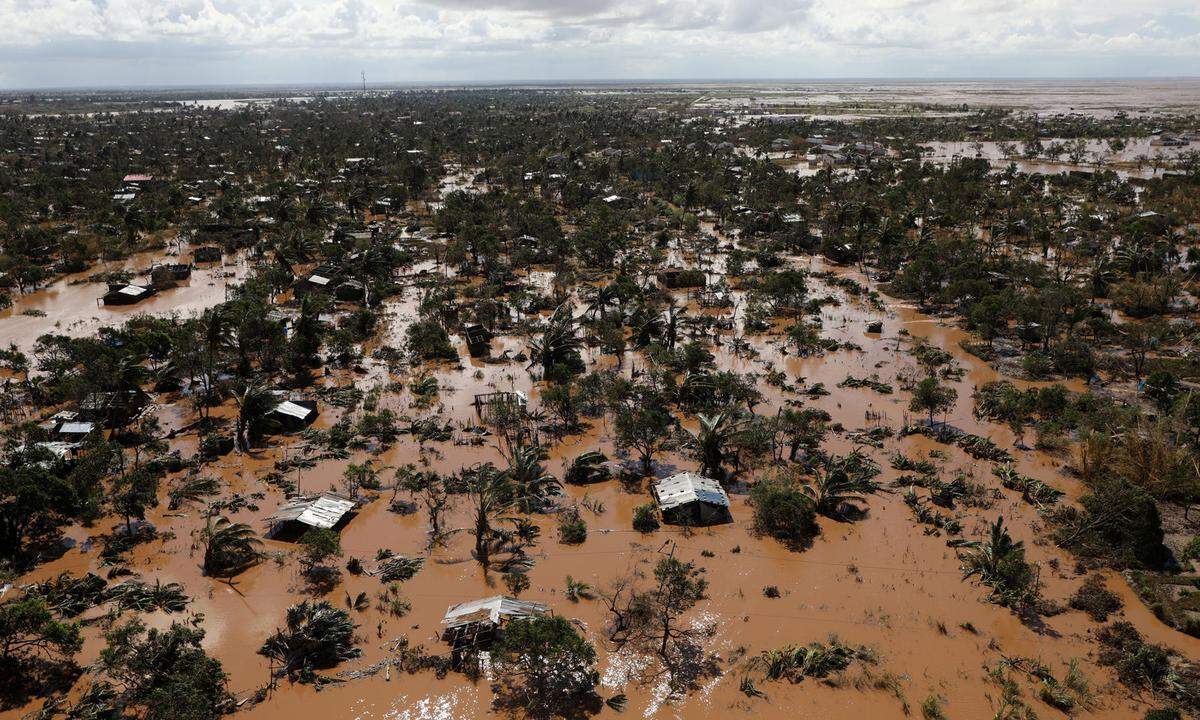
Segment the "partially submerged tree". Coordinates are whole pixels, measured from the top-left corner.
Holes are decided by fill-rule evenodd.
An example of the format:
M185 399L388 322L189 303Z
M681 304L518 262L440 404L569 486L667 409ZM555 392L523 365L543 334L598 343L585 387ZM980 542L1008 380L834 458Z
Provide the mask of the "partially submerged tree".
M568 619L559 616L542 615L527 619L517 619L507 625L501 638L491 649L491 656L499 682L496 703L501 708L523 709L531 718L560 716L567 718L579 717L598 702L595 690L599 677L594 667L596 656L594 649L578 632Z
M1015 541L1004 526L1001 516L991 526L987 540L972 542L966 545L966 551L960 555L964 580L975 576L981 582L991 588L990 600L1019 611L1035 605L1039 596L1038 569L1026 560L1023 542Z
M684 625L680 617L705 597L708 582L703 578L704 569L669 556L659 561L654 570L655 587L641 590L630 587L619 587L608 599L610 614L610 638L620 646L631 643L649 645L667 662L675 644L681 642L692 643L703 634L700 630Z
M185 718L199 720L214 720L231 710L233 699L227 688L228 678L219 661L208 656L202 648L203 630L176 623L165 630L147 629L139 619L114 627L107 634L108 647L101 652L99 665L111 683L114 696L112 703L122 714L153 719Z
M934 425L934 418L937 413L952 409L957 398L957 391L952 387L942 385L935 376L929 376L917 383L913 390L913 396L910 402L909 409L915 412L923 411L928 413L930 426Z
M792 547L800 547L819 531L816 521L815 502L803 485L787 477L762 479L751 488L749 498L753 511L753 526L756 533L774 538Z
M250 526L244 523L234 523L225 517L214 518L210 516L201 537L205 547L203 566L205 573L211 576L226 576L235 574L258 562L261 556L262 543L257 537Z
M258 653L274 662L276 676L286 676L290 679L310 682L316 678L315 671L332 667L345 660L356 658L362 653L355 645L355 626L347 612L333 607L328 601L304 601L287 609L284 628L279 629L264 642Z

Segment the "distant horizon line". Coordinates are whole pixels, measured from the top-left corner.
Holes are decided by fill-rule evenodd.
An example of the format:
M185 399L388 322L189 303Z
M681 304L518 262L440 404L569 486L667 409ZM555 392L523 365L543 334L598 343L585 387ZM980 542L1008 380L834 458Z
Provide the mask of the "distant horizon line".
M418 80L365 82L366 90L473 87L478 88L605 87L716 85L730 85L864 83L893 84L918 82L922 83L991 82L1078 82L1193 81L1200 80L1200 75L1063 76L871 76L704 78L626 78L545 80L527 79L492 80ZM43 92L68 92L87 93L126 91L205 91L231 89L262 90L285 88L301 88L309 90L332 90L363 89L363 83L354 81L336 82L279 82L176 84L165 84L0 86L0 94Z

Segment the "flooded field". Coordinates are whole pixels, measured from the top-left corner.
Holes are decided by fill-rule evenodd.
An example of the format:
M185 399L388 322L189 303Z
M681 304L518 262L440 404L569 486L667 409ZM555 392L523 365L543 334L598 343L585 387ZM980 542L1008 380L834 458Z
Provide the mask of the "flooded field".
M556 544L552 519L537 519L544 538L532 552L531 588L523 594L575 619L599 648L605 612L600 600L566 601L561 587L567 575L601 590L620 578L643 572L666 552L708 568L709 597L687 621L715 629L708 647L721 658L721 673L703 680L698 691L677 696L664 681L640 675L648 660L631 653L603 653L599 664L603 689L627 694L630 713L647 717L705 717L712 713L744 713L762 718L817 713L823 717L894 716L929 694L945 694L956 717L988 716L990 688L979 666L1007 656L1037 657L1055 669L1088 657L1090 624L1080 613L1068 613L1031 628L1006 610L982 602L979 587L961 581L957 558L941 537L920 534L898 491L871 499L869 515L855 523L821 522L821 534L802 556L752 534L744 496L734 495L733 524L710 529L661 531L644 536L629 529L633 511L647 496L611 482L585 489L567 486L567 502L589 501L602 511L588 515L589 540L579 547ZM131 566L164 582L180 582L195 599L189 611L206 617L205 646L234 678L234 690L245 697L268 676L268 664L254 652L304 587L294 560L264 563L228 582L203 578L196 553L202 519L193 508L151 515L150 521L172 534L137 550ZM969 388L996 378L995 371L958 348L964 333L895 301L875 311L842 296L846 303L821 314L830 338L863 344L865 349L800 360L769 344L753 343L760 356L748 361L717 347L718 365L745 372L777 367L791 377L834 388L848 375L872 375L891 383L911 362L901 349L919 337L951 353L964 370L958 404L947 414L950 423L1007 445L1013 441L1007 430L972 419ZM301 713L360 718L456 718L484 714L490 700L485 680L471 686L455 675L440 681L426 675L377 676L315 690L285 685L248 715L275 718ZM424 569L403 588L413 612L397 620L372 609L356 614L365 654L338 674L384 661L399 636L440 653L440 618L447 605L496 592L497 576L484 574L470 556L468 539L461 535L429 554ZM738 689L737 658L782 644L825 640L830 635L877 650L881 669L898 676L895 692L805 685L769 687L770 700L746 698ZM1065 554L1038 541L1037 514L1017 496L1000 489L982 464L957 450L947 450L944 471L962 471L995 489L997 500L989 513L1007 516L1040 565L1061 568L1043 576L1048 596L1064 600L1075 577ZM382 498L366 505L341 533L344 553L368 562L381 547L406 555L425 555L426 529L421 515L397 516ZM471 398L478 392L513 389L539 396L519 365L472 362L462 370L439 369L438 407L450 421L466 425L476 420ZM839 389L813 403L847 428L895 424L908 413L902 400L862 389ZM454 444L435 452L406 439L373 460L386 468L427 457L430 469L450 474L479 461L501 459L495 448ZM232 493L262 491L259 479L290 446L230 456L204 470ZM1139 603L1118 575L1107 582L1127 603L1126 617L1148 636L1190 656L1200 653L1200 640L1166 629ZM596 447L616 456L608 429L600 424L554 447L549 470L559 476L569 458ZM86 537L103 526L77 533L81 546L25 580L101 569ZM1075 494L1079 488L1060 473L1060 462L1031 450L1018 455L1018 468ZM306 492L335 488L349 459L296 471L296 483ZM231 517L259 529L283 496L270 492ZM938 446L916 436L871 452L885 468L891 452L926 455ZM402 297L388 305L389 328L384 337L398 337L415 316L413 305ZM328 596L334 601L378 588L378 580L348 576ZM1090 717L1129 718L1137 706L1114 695L1103 700ZM656 462L656 475L690 466L690 460L670 453ZM470 509L459 501L445 521L454 528L470 525ZM183 311L206 302L201 296L142 310ZM784 405L785 397L764 384L768 415ZM384 404L409 413L411 396L387 396ZM267 552L287 555L293 545L268 540ZM1088 669L1099 688L1112 682L1105 671ZM866 336L866 323L883 321L881 337ZM983 517L968 524L968 537L982 531ZM779 599L763 597L767 585L779 587ZM332 425L337 411L321 416L320 427ZM192 444L186 435L171 442L183 450ZM163 407L159 417L171 428L173 414ZM336 376L326 380L331 386L350 381ZM850 450L843 439L833 449Z
M1193 113L1200 109L1200 82L1194 79L1080 80L1009 80L977 80L911 81L883 80L876 82L863 81L768 84L752 88L716 88L694 105L698 108L731 109L777 108L784 112L790 107L815 111L817 117L848 120L888 116L899 112L895 106L951 106L956 105L1005 107L1045 115L1075 113L1102 118L1111 117L1118 113L1145 114ZM929 117L944 116L934 111Z

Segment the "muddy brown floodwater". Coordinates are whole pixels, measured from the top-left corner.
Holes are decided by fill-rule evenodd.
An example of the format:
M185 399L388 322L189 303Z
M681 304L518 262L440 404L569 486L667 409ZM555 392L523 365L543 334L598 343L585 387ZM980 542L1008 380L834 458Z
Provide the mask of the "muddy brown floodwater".
M565 487L569 500L590 499L601 512L584 511L589 539L579 547L559 544L553 516L537 516L542 538L532 551L531 587L521 597L548 603L556 613L577 620L598 650L603 696L628 695L625 717L670 718L747 717L902 718L902 700L888 691L818 683L758 683L767 698L749 698L739 691L744 657L684 696L673 696L651 660L605 646L603 603L596 599L569 602L563 592L566 575L603 590L619 577L647 573L667 551L707 569L710 596L687 615L688 623L714 628L706 647L726 661L780 646L837 638L876 649L879 673L893 673L912 713L929 694L942 695L950 718L991 718L997 688L987 682L984 666L1014 655L1041 659L1059 676L1076 657L1098 690L1094 718L1131 718L1144 712L1090 656L1095 623L1077 611L1046 618L1044 627L1032 628L1004 609L986 602L982 588L962 580L955 554L944 537L924 535L898 492L871 497L867 518L846 524L821 518L821 534L807 551L793 552L750 533L750 510L743 494L733 494L733 524L689 532L666 528L645 536L630 530L633 509L649 500L646 492L630 493L614 481L588 487ZM975 420L971 411L971 389L998 376L988 365L959 349L963 331L892 299L878 312L814 281L812 293L842 296L844 304L823 309L824 335L864 347L808 359L782 353L778 340L752 338L758 358L736 358L725 344L714 349L721 366L745 372L784 369L790 381L822 382L833 394L804 402L826 410L849 431L866 426L868 410L894 429L904 420L908 394L836 388L847 375L878 377L894 384L897 373L913 366L900 331L948 350L965 371L950 423L1011 448L1014 438L1005 428ZM267 540L267 550L282 553L226 583L202 576L197 538L204 521L197 505L170 514L163 504L151 518L163 537L136 549L131 567L145 578L181 583L194 598L190 611L204 616L205 648L223 662L233 689L243 698L268 681L268 664L255 650L282 621L286 607L306 596L292 544ZM489 712L491 693L486 678L474 684L456 673L439 680L432 673L379 675L323 688L282 683L267 701L244 711L250 719L282 720L300 717L438 719L481 717ZM434 653L448 650L437 638L443 613L449 604L506 592L497 573L486 577L470 554L471 538L464 531L430 554L424 568L401 588L413 607L405 618L388 617L374 608L355 614L364 657L343 664L328 674L369 666L389 657L391 644L402 636ZM899 475L887 462L894 451L920 456L935 448L945 453L944 474L962 469L1000 494L993 508L966 516L964 537L977 538L996 515L1003 515L1042 571L1046 597L1062 601L1080 584L1071 557L1042 539L1039 514L992 478L990 464L917 436L888 440L882 450L865 448L881 465L885 484ZM537 405L538 393L521 363L493 364L465 359L462 371L445 365L434 372L442 389L432 410L413 410L409 393L385 394L380 404L418 417L438 411L462 423L475 420L470 398L484 389L523 389ZM389 511L386 494L360 511L341 532L344 551L373 569L377 549L424 556L426 540L425 512L402 517ZM55 308L59 316L33 320L7 312L0 321L23 344L58 321L66 331L89 331L145 308L111 313L94 307L95 287L62 284L17 306ZM295 452L298 440L284 437L276 447L250 454L231 454L202 471L219 477L228 492L266 492L266 498L231 515L261 530L283 495L258 481L281 454ZM1190 657L1200 657L1200 642L1160 624L1116 575L1107 584L1125 600L1124 616L1145 635ZM615 457L608 425L598 419L589 430L554 446L549 469L559 477L570 458L597 447ZM493 447L434 443L425 448L432 469L445 473L500 456ZM1032 451L1014 451L1018 468L1078 497L1080 488L1060 471L1063 460ZM185 287L156 296L156 313L198 307L224 292L198 272L194 298ZM85 544L39 569L25 581L99 569L98 549ZM347 463L365 458L358 452L346 461L326 461L296 476L305 492L335 487ZM384 342L395 344L416 314L413 289L391 304ZM361 591L374 598L382 588L378 579L347 574L327 597L338 606ZM376 461L390 467L416 461L423 452L407 434ZM335 375L321 382L362 387L389 378L385 368L369 364L366 379ZM756 412L771 414L791 396L759 381L767 400ZM449 527L468 527L468 501L460 497L446 521ZM668 453L655 464L659 477L694 463ZM166 405L157 408L167 427L178 427L186 418ZM318 427L330 427L342 411L323 405ZM493 352L523 349L519 337L498 339ZM108 519L96 527L71 531L79 541L110 528ZM82 661L93 660L102 643L92 631ZM195 437L184 434L172 442L187 454L195 450ZM833 435L829 449L846 453L852 446L844 436ZM1047 717L1055 714L1026 690L1024 699ZM882 337L865 334L868 320L883 320ZM764 597L767 585L778 586L781 598ZM867 277L842 268L837 272L867 283ZM591 364L610 364L611 358L587 357ZM151 622L165 625L171 618L155 614ZM606 706L601 717L619 716Z
M179 257L166 250L136 253L126 260L98 265L86 271L64 276L42 289L16 298L12 306L0 311L0 341L6 346L12 342L27 353L41 335L59 333L77 337L94 334L100 327L120 325L138 314L167 315L173 313L181 315L196 314L227 299L226 291L244 279L251 266L243 255L226 255L222 263L202 263L195 266L189 279L181 281L176 287L163 290L135 305L105 306L99 300L107 291L106 284L88 281L89 277L101 272L129 272L134 283L150 284L146 275L155 264L180 262Z

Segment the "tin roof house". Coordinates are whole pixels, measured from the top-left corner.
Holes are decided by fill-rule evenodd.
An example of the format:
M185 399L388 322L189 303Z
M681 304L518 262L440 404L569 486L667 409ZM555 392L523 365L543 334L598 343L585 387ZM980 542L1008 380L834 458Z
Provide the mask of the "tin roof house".
M729 497L718 481L689 472L684 472L661 480L652 487L652 493L659 506L664 522L670 524L697 526L720 524L731 521Z
M108 286L108 292L100 298L105 306L118 306L135 304L155 294L154 287L130 284L113 284Z
M356 502L340 493L324 492L317 495L296 497L289 500L265 520L269 525L268 536L289 535L298 536L309 529L337 529L356 508Z
M525 601L500 595L456 604L448 608L442 622L446 627L441 638L456 649L485 645L496 639L505 624L512 620L535 617L549 612L548 606L537 602Z
M274 407L270 413L271 418L277 422L287 431L295 431L303 429L312 423L319 414L316 401L284 400Z

